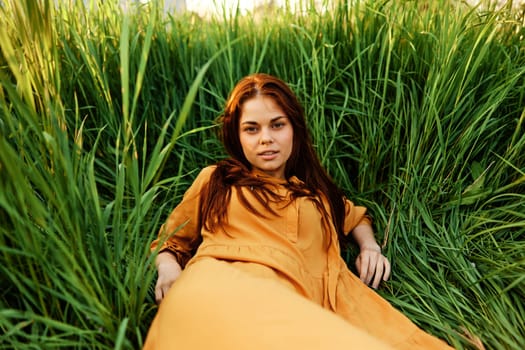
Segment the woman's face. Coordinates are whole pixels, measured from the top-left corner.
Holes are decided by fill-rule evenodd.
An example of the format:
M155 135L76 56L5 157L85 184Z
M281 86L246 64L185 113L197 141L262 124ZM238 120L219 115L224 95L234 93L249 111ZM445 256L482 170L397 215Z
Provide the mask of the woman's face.
M284 179L285 177L285 166L292 152L293 144L293 128L291 122L282 110L271 97L258 95L244 102L241 109L241 116L239 122L239 138L245 157L254 168L263 172L271 176Z

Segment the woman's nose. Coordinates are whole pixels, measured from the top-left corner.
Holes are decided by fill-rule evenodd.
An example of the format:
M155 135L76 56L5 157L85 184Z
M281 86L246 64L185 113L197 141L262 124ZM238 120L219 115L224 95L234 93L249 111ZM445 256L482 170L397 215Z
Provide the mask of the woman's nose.
M263 146L264 145L273 143L273 138L271 134L271 131L267 129L263 129L261 135L260 142Z

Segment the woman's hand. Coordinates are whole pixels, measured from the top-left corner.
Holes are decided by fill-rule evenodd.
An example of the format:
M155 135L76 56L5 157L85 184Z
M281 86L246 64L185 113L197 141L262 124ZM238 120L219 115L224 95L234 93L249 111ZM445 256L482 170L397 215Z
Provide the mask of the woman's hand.
M387 258L382 255L380 246L377 244L372 227L369 223L364 223L352 229L352 235L360 247L360 253L356 260L356 267L360 278L365 284L369 285L375 289L377 289L382 279L384 282L390 277L391 267Z
M156 259L156 265L158 272L158 277L155 289L155 301L159 304L166 295L169 289L182 272L182 268L176 259L174 255L169 252L165 251L159 253Z
M360 249L360 253L356 260L356 266L359 277L364 283L377 290L381 280L386 281L390 277L391 269L390 263L386 257L382 255L380 247L377 244L369 246L362 246Z

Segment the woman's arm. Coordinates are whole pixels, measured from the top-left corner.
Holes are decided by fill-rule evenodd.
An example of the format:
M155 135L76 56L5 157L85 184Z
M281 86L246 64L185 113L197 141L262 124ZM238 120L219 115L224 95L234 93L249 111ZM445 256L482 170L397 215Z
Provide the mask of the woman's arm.
M391 269L390 263L386 257L382 255L380 247L376 241L372 227L369 223L361 223L350 232L360 248L360 252L356 260L356 265L357 271L361 280L375 289L377 289L382 279L385 281L390 277Z
M207 167L202 170L190 187L185 193L183 199L171 213L159 231L159 236L151 243L151 250L159 252L156 258L155 264L158 272L158 277L155 289L155 298L158 304L163 299L171 286L179 276L187 262L193 255L201 241L200 208L200 195L203 188L208 182L214 167Z

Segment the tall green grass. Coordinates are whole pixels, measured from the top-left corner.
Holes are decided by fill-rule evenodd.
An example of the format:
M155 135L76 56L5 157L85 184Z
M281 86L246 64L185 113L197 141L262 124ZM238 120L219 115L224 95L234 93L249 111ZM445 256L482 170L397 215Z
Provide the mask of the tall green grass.
M219 113L229 90L244 75L259 71L275 74L288 81L303 102L319 155L331 174L353 200L369 207L385 252L393 262L393 277L379 292L423 328L460 348L474 348L468 335L478 336L488 349L522 349L525 345L525 270L525 34L523 13L507 7L483 12L457 2L335 1L327 4L329 11L306 10L300 13L285 9L272 16L221 15L207 20L192 14L164 14L160 2L123 9L112 2L93 2L89 4L28 0L2 2L0 15L0 348L72 348L131 349L140 347L156 309L152 292L155 276L149 245L169 211L174 207L199 169L225 155L214 134ZM355 251L350 245L344 255L351 266Z

